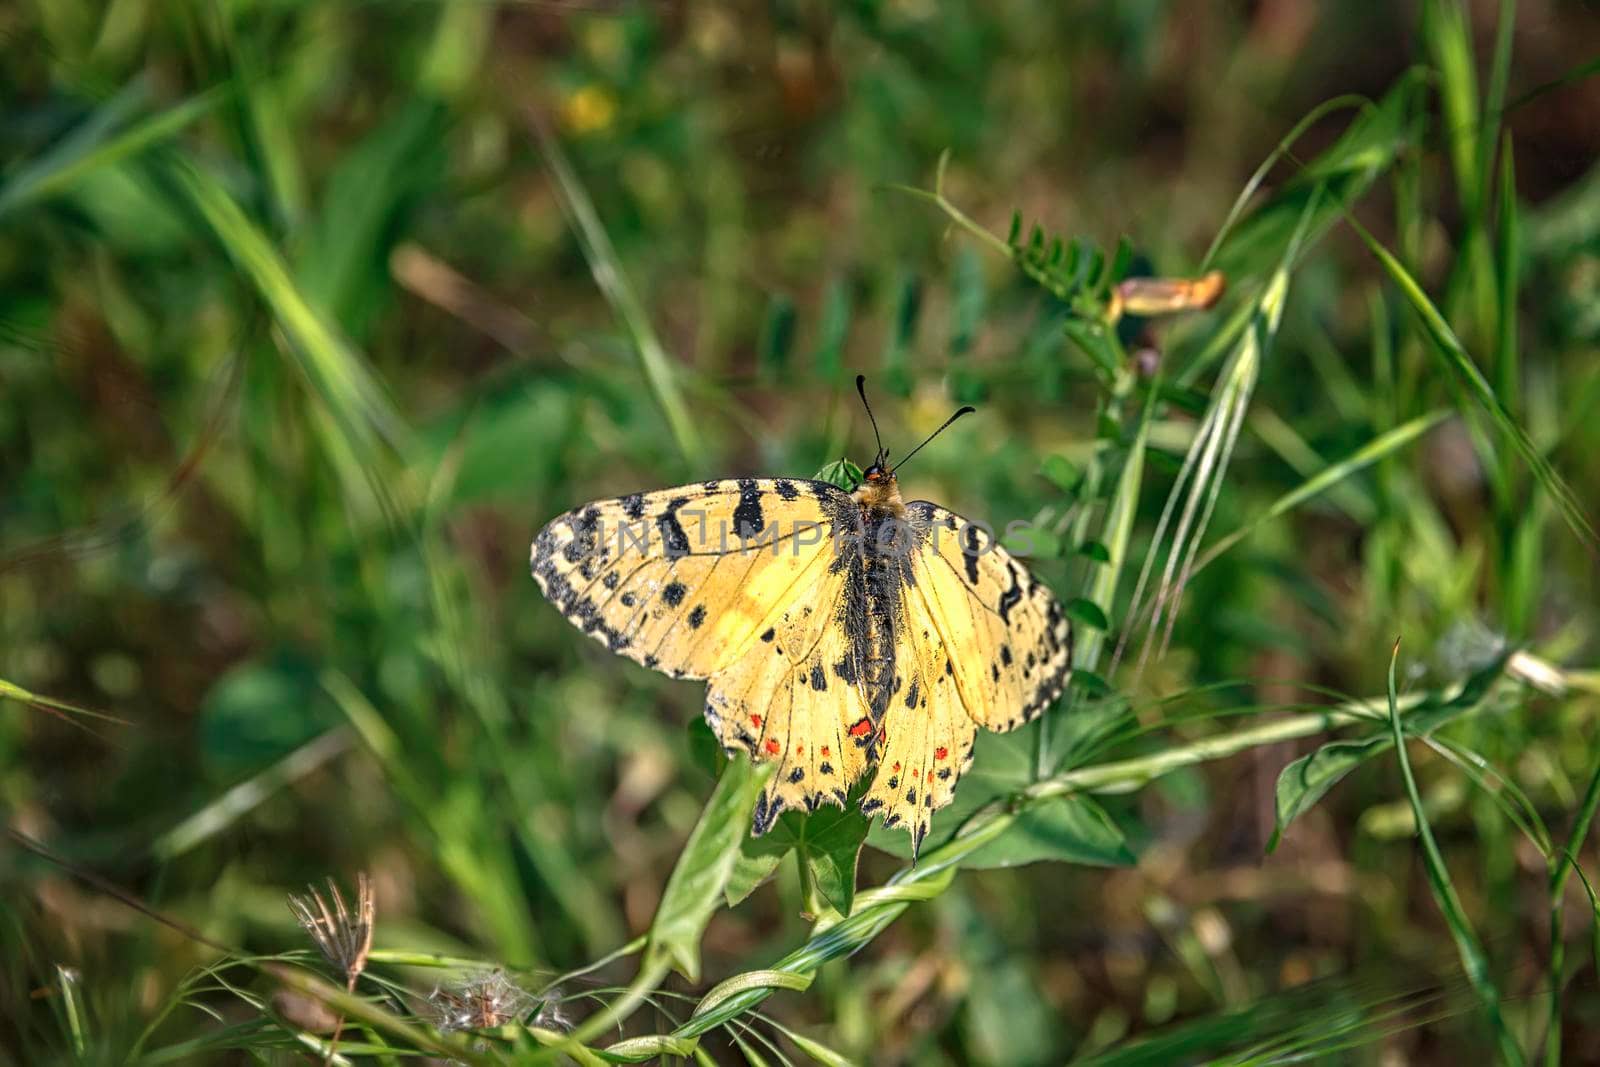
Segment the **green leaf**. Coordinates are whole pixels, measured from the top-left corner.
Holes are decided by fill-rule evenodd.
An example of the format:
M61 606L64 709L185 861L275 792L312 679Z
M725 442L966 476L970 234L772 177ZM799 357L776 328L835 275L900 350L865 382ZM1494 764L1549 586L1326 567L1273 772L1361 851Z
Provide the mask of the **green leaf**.
M1390 743L1387 737L1378 735L1360 740L1342 740L1328 743L1288 764L1279 775L1275 789L1276 826L1267 845L1267 852L1275 851L1284 831L1293 820L1311 808L1335 785L1351 771L1375 754L1385 750Z
M1092 601L1080 597L1069 601L1064 607L1065 613L1071 618L1097 630L1104 632L1109 630L1109 622L1103 610Z
M695 716L688 724L685 737L689 763L706 773L708 777L717 778L728 759L723 750L721 742L703 716Z
M1041 464L1041 474L1058 488L1067 493L1074 493L1081 482L1082 472L1077 466L1063 456L1053 454L1045 457Z
M760 837L747 834L723 891L725 900L729 907L737 906L774 873L782 860L795 847L792 836L779 834L782 818L779 824Z
M779 820L793 818L797 825L794 829L797 854L805 865L814 886L841 915L848 915L854 898L857 863L861 848L867 836L870 820L853 804L842 810L828 805L805 815L790 813Z
M862 469L849 460L841 458L840 460L827 464L819 470L815 476L816 480L825 481L847 491L853 491L862 482Z
M758 343L758 364L764 377L769 380L775 381L784 379L796 335L797 316L794 302L784 294L775 294L769 300Z
M1108 563L1112 560L1110 550L1100 541L1088 540L1078 545L1075 550L1078 554L1100 563Z
M668 881L652 924L645 954L647 969L666 961L692 982L698 979L700 967L698 945L706 924L722 897L747 834L755 804L770 773L770 763L756 769L748 759L734 759L729 762L689 838Z
M785 1036L810 1059L827 1067L851 1067L853 1061L812 1039L791 1030L785 1030Z
M1021 813L1012 827L993 842L976 851L964 861L963 866L974 868L992 868L1018 866L1044 860L1100 866L1130 866L1136 860L1121 831L1098 803L1084 795L1068 795L1033 805Z
M828 284L823 300L821 315L817 327L817 338L813 358L818 380L829 382L838 379L842 371L842 353L848 337L850 323L853 312L851 292L847 285L835 279Z
M342 158L328 181L320 213L297 260L296 275L310 302L331 316L350 337L363 337L392 287L388 256L399 234L406 232L404 219L420 196L442 178L446 159L443 132L447 117L442 103L416 96L390 116Z
M977 869L1015 866L1045 860L1109 866L1131 864L1134 860L1122 833L1096 802L1083 795L1069 795L1027 807L1000 836L963 859L960 866ZM1035 724L1006 734L979 733L973 767L962 778L950 805L936 813L921 852L925 855L949 841L966 821L980 809L1018 795L1034 782ZM905 833L875 824L866 840L874 847L906 859L911 857L910 838Z
M314 665L291 653L281 652L265 660L244 662L223 675L207 694L202 705L199 726L201 760L210 779L226 782L256 771L281 758L340 721L335 709L322 695Z
M1363 762L1390 749L1394 740L1388 732L1376 732L1366 737L1331 742L1293 761L1280 772L1275 791L1276 825L1267 847L1269 852L1274 850L1291 822L1314 806L1336 784ZM1406 715L1405 731L1414 736L1426 735L1478 707L1488 692L1490 686L1502 673L1506 657L1502 655L1470 677L1453 698L1446 700L1439 694L1430 694Z
M1090 695L1099 696L1108 694L1113 691L1110 683L1097 673L1081 668L1074 667L1069 680L1069 685L1082 690Z
M811 813L787 812L763 837L747 837L740 850L740 856L724 893L730 906L738 903L770 876L783 857L793 850L805 868L805 876L839 914L848 914L854 898L857 858L868 831L869 821L853 802L845 811L828 804Z

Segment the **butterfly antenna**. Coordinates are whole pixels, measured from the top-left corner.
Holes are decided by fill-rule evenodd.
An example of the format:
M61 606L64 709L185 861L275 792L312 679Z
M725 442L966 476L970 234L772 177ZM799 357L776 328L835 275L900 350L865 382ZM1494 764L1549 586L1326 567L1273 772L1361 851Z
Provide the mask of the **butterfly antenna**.
M864 387L865 378L864 374L858 374L856 380L857 390L874 431L875 441L877 445L877 462L881 463L886 458L887 453L882 444L876 421L866 397Z
M897 472L912 457L958 419L977 410L969 405L960 408L926 439L903 458L892 469L890 473Z

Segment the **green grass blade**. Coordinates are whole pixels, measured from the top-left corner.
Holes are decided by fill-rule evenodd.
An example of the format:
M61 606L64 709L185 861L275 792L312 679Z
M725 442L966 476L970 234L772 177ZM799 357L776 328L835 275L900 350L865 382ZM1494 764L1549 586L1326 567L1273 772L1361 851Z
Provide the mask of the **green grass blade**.
M214 237L271 310L297 366L319 400L320 413L326 420L324 439L347 487L364 495L370 493L392 516L398 513L388 473L395 467L384 446L404 453L410 444L410 432L383 385L362 356L329 324L322 309L314 305L298 285L278 249L216 180L184 159L172 159L168 169L172 179L212 231Z
M1347 216L1347 221L1356 231L1416 312L1436 353L1448 369L1523 457L1572 530L1591 552L1597 548L1595 531L1569 486L1538 449L1490 385L1438 310L1404 266L1360 224Z
M1508 132L1502 149L1499 182L1499 204L1495 255L1498 322L1494 366L1496 392L1509 410L1517 410L1520 387L1519 360L1517 341L1517 299L1522 238L1516 196L1514 162L1511 138Z
M173 859L220 833L280 791L348 750L352 740L351 730L341 727L325 733L297 749L260 773L229 789L155 840L151 850L152 855L163 862Z
M1374 439L1347 457L1330 465L1276 500L1260 516L1219 539L1199 559L1193 569L1197 572L1266 524L1282 516L1336 484L1410 444L1446 419L1451 413L1446 409L1439 409L1413 419Z
M701 453L698 434L689 416L674 367L626 277L610 239L587 192L554 135L537 120L531 123L541 150L555 178L561 204L575 230L597 284L632 337L646 381L663 412L680 453L686 461L694 461Z
M0 218L64 192L84 176L96 170L122 162L171 137L215 108L223 98L222 90L207 91L120 129L129 112L136 111L142 104L144 91L136 85L102 106L93 116L34 162L12 173L0 191Z
M1480 998L1503 1062L1520 1065L1524 1059L1507 1026L1500 1009L1500 995L1489 970L1488 961L1461 904L1452 879L1432 832L1407 754L1397 692L1396 672L1400 643L1397 639L1393 649L1387 677L1388 706L1392 740L1414 816L1430 887L1455 943L1466 974Z

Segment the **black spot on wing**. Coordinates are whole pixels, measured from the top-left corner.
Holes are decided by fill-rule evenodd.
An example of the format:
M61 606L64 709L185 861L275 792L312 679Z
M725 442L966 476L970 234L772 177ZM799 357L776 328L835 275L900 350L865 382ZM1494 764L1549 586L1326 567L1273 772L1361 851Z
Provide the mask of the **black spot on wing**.
M1012 585L1001 596L997 606L997 611L1003 623L1010 624L1009 614L1013 607L1021 601L1023 594L1017 566L1008 559L1007 566Z
M799 492L794 483L786 479L778 479L775 484L775 489L780 498L786 501L791 501L798 498Z
M752 479L740 479L738 483L740 498L733 514L734 531L743 539L756 536L765 526L761 500L762 495L757 482Z
M688 498L678 497L671 500L664 511L657 517L657 527L662 536L665 556L669 559L678 559L690 553L690 545L686 534L675 513L689 502Z
M682 603L687 591L686 586L681 582L674 580L662 588L662 598L669 607L676 607Z
M687 620L690 627L697 630L703 623L706 617L706 610L704 604L699 604L694 607L687 616Z
M752 822L752 835L759 836L768 831L785 808L784 802L781 798L763 793L757 801Z
M920 679L913 678L908 690L905 700L905 707L910 708L915 708L918 702Z
M775 638L775 629L770 627L760 635L760 640L767 643L771 643Z
M637 520L643 517L644 505L643 494L635 493L621 498L620 503L625 516L631 520Z
M978 529L975 525L969 524L961 530L959 537L964 560L965 575L970 585L976 586L978 582L978 562L983 549L979 539Z
M810 682L814 690L819 691L825 691L827 687L826 674L820 664L814 664L811 669L810 676Z

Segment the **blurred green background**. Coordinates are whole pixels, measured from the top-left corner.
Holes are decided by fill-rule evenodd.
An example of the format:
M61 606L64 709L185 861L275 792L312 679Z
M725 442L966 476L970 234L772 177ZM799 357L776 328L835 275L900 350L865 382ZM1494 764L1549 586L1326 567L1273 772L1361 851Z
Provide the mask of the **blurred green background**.
M1148 759L1296 704L1383 697L1392 641L1403 635L1398 689L1440 693L1517 646L1557 673L1542 690L1512 681L1410 756L1424 809L1505 1011L1500 1030L1467 988L1392 749L1364 761L1266 851L1284 805L1279 773L1321 737L1261 744L1103 800L1118 846L1102 856L1047 842L1033 865L971 871L764 1013L857 1062L1022 1064L1086 1056L1189 1023L1157 1062L1246 1055L1233 1040L1305 1026L1364 1035L1327 1058L1387 1064L1455 1062L1505 1035L1532 1057L1549 1056L1551 982L1564 984L1555 1061L1600 1061L1600 1007L1582 878L1549 883L1596 774L1597 559L1592 529L1600 443L1600 11L1576 0L1418 4L886 2L713 4L28 0L0 9L0 672L0 790L9 827L226 946L267 955L305 947L283 897L324 876L375 878L378 948L458 955L538 976L585 965L643 931L714 782L695 747L701 685L657 678L588 642L543 601L525 571L529 538L551 516L592 498L720 476L812 473L871 447L850 383L866 372L889 444L902 452L962 402L980 406L907 470L904 488L978 518L1034 518L1057 532L1033 564L1093 635L1098 609L1130 651L1049 715L1054 760ZM259 972L235 975L244 996L191 976L216 955L11 841L1 854L0 1043L10 1062L298 1062ZM1135 667L1143 628L1125 622L1166 501L1203 429L1208 402L1241 418L1201 550L1376 440L1383 457L1346 468L1232 545L1189 584L1167 650ZM808 937L796 867L710 920L701 984L766 965ZM1102 326L1109 286L1125 273L1189 276L1225 270L1229 295L1211 312ZM701 1048L720 1062L805 1055L765 1022L747 1019L762 1038L719 1030ZM942 191L991 241L896 184L929 190L946 151ZM904 861L868 845L859 885L880 886ZM567 983L574 1018L608 993ZM1158 718L1097 748L1070 739ZM1570 950L1552 966L1552 914ZM1388 271L1347 220L1395 257ZM1082 239L1052 260L1049 234Z

